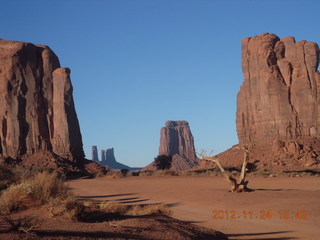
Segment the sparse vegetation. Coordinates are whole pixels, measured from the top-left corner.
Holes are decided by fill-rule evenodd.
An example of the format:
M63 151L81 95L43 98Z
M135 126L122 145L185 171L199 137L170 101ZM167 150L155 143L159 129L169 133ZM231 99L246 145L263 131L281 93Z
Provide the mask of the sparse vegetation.
M21 183L15 183L11 185L6 189L2 193L0 197L0 209L3 214L10 214L10 213L26 207L31 204L39 203L40 204L44 204L54 200L55 199L64 199L71 194L68 190L62 179L58 177L57 173L40 172L36 174L33 178L27 178L19 182Z
M220 162L216 157L205 156L205 154L201 153L202 154L198 154L202 159L202 160L215 162L221 171L223 175L230 184L230 191L233 192L244 192L253 191L247 187L248 183L248 181L246 181L246 177L247 167L249 156L249 148L246 146L241 147L244 151L244 157L240 176L239 177L239 183L233 176L232 178L231 174L225 171Z
M39 224L39 220L35 217L19 217L14 219L9 216L5 216L3 220L4 222L4 224L9 225L9 231L13 231L17 232L28 233L32 231L36 228L37 228Z
M172 156L170 155L159 155L155 158L154 163L155 161L155 165L157 169L158 170L163 170L170 169L172 165Z
M111 213L116 213L120 215L143 216L142 215L162 214L170 216L171 214L171 210L170 212L169 208L162 204L140 205L135 205L131 206L122 204L120 202L114 201L108 201L110 202L105 202L101 204L100 205L100 209L106 212Z
M120 171L123 176L127 176L127 175L129 171L128 169L121 169Z

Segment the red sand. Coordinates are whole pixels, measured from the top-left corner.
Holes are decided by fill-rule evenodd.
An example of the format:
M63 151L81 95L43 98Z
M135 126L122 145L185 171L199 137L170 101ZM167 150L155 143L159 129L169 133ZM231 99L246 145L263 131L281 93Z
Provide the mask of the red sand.
M132 177L116 179L103 178L75 180L68 183L74 192L87 199L100 200L117 200L127 204L165 203L170 205L173 212L173 217L183 220L190 221L198 225L218 230L228 235L229 239L295 239L312 240L319 239L320 231L320 179L316 177L292 178L249 178L249 187L254 188L255 192L241 193L234 193L228 192L228 183L221 177L177 177L162 176L160 177ZM221 211L218 219L212 219L214 210ZM261 220L268 212L272 215ZM289 213L288 219L286 219L285 213ZM227 219L227 210L229 217L234 219ZM289 212L278 212L283 210Z

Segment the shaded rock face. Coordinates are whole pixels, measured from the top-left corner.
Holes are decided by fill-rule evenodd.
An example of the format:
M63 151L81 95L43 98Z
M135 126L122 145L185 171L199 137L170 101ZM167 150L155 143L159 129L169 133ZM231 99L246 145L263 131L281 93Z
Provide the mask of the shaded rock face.
M244 81L238 94L237 105L237 131L240 144L246 144L256 142L265 142L277 140L281 140L285 141L302 137L317 137L320 133L320 75L318 71L319 57L319 48L316 43L304 41L298 42L292 37L287 37L280 40L276 35L266 33L255 37L242 39L242 66L244 77Z
M130 170L135 169L121 163L117 162L114 153L114 148L109 148L105 150L105 160L100 162L102 163L101 164L110 168L111 169L128 169Z
M42 152L51 152L63 158L67 158L73 162L82 161L84 156L81 134L72 96L72 85L70 79L70 70L67 68L60 68L60 64L58 58L49 47L28 43L0 40L0 156L3 158L11 158L16 159Z
M110 164L116 162L115 156L114 153L114 148L108 148L110 149L106 149L105 154L106 162Z
M92 146L92 161L94 161L98 162L99 160L98 155L98 151L97 146Z
M101 161L103 162L107 161L106 160L105 150L101 150Z

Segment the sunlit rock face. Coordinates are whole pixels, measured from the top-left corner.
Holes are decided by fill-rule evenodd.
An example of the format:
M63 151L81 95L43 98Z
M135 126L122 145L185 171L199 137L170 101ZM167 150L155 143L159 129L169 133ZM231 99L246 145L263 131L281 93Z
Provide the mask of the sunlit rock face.
M83 160L84 156L82 140L80 129L74 105L72 93L72 85L70 79L70 69L66 68L61 68L58 58L50 48L45 46L22 42L0 40L0 156L3 158L11 158L15 159L33 155L42 152L48 152L60 157L68 159L75 163Z
M276 140L289 140L304 137L317 137L320 133L320 75L318 70L319 60L319 48L316 43L304 41L296 42L294 37L287 37L280 39L274 34L265 33L255 37L249 37L242 40L242 65L244 80L238 93L237 106L237 116L236 120L238 137L241 144L257 142L266 142Z

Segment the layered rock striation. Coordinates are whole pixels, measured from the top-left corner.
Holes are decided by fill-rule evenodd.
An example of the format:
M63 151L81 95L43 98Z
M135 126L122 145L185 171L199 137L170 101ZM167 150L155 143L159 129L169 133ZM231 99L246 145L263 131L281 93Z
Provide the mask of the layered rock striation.
M0 154L1 158L7 158L18 159L37 154L46 152L62 158L67 159L74 163L80 163L84 158L84 156L81 133L74 105L72 93L73 89L70 79L70 69L66 68L61 68L58 58L50 48L45 46L22 42L0 40Z
M274 34L265 33L255 37L242 39L242 67L244 79L238 94L237 105L237 131L240 144L246 144L256 142L262 142L278 140L289 140L307 137L318 137L320 133L320 75L318 70L319 60L319 48L316 43L304 41L296 42L294 37L287 37L280 39Z

